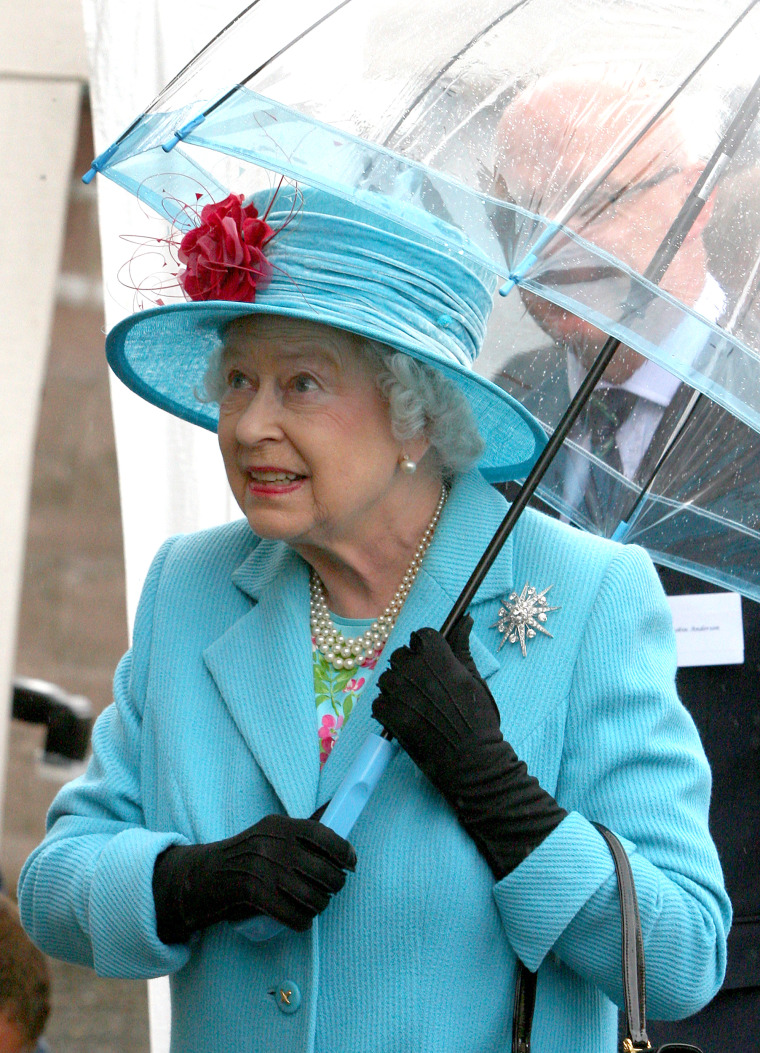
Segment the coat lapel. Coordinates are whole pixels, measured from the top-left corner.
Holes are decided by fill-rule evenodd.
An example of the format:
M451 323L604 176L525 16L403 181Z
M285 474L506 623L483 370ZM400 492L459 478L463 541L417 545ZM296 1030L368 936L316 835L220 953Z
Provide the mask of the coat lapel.
M503 498L474 471L456 479L426 558L375 670L361 670L366 679L360 698L320 774L309 619L308 571L305 563L282 543L262 541L232 576L235 583L256 605L205 651L204 659L244 739L289 814L304 817L332 796L368 734L382 730L370 714L378 680L395 648L408 642L412 630L424 626L440 627L508 509ZM472 610L497 600L512 588L512 539L505 544L476 596ZM488 680L500 667L499 659L477 631L473 631L470 648L481 675Z
M262 541L235 574L233 581L257 603L203 653L206 664L243 738L287 811L291 816L306 817L313 812L316 802L319 768L309 616L308 571L301 558L282 544Z

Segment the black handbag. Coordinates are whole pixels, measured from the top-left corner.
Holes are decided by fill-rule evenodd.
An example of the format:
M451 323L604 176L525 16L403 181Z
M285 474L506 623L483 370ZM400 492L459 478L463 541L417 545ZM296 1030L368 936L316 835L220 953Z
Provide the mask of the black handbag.
M608 845L614 860L619 889L622 925L622 963L627 1033L621 1044L621 1053L637 1053L648 1050L655 1052L646 1034L645 981L645 968L642 935L634 880L627 854L616 835L596 822L596 827ZM512 1053L530 1053L530 1037L535 1000L537 976L518 961L515 994L512 1045ZM697 1046L675 1042L661 1045L655 1053L702 1053Z

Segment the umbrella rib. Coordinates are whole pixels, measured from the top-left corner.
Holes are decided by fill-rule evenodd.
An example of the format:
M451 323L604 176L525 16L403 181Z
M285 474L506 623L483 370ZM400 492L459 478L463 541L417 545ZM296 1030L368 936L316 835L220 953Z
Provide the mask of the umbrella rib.
M643 274L643 278L653 286L657 286L682 244L713 189L718 178L730 163L736 151L755 119L760 108L760 78L759 76L737 111L729 127L711 156ZM654 295L653 289L638 286L639 302L635 302L632 292L622 307L621 322L641 312Z
M409 104L394 125L387 134L382 145L388 147L391 140L398 130L435 83L469 50L487 33L520 8L531 2L531 0L518 0L512 7L502 13L482 29L452 56L416 96L413 101Z
M628 513L622 520L627 526L631 525L644 499L649 493L656 477L662 468L668 456L680 439L687 425L706 396L701 392L694 390L686 407L680 417L674 431L668 440L654 467L645 481Z
M231 97L238 89L246 84L292 47L307 36L316 28L331 17L338 11L349 4L352 0L342 0L337 5L305 29L288 43L278 50L243 78L222 96L211 104L196 119L204 119ZM260 0L254 0L252 7Z
M340 10L351 2L351 0L343 0L303 31L272 55L264 62L260 64L257 68L240 81L240 85L244 85L261 72L270 64L319 26L330 18Z
M703 401L707 399L704 393L694 390L687 404L684 408L673 431L657 461L643 485L628 513L622 521L627 527L631 526L645 497L650 492L655 479L664 465L667 458L681 438L688 424L697 412ZM746 295L748 288L757 278L760 261L757 261L744 288L744 301L740 302L726 327L727 331L731 332L738 321L748 309L750 305ZM731 524L738 529L744 529L743 525L732 520Z
M293 45L306 36L315 28L330 17L337 11L348 4L352 0L344 0L324 15L244 77L241 81L212 104L202 114L206 116L233 94L237 87L245 84L281 55ZM252 0L252 2L240 12L201 49L162 90L148 109L154 109L159 100L170 91L176 83L180 81L190 67L236 24L261 2L261 0Z
M755 119L760 108L760 78L759 76L745 98L718 146L708 161L662 242L649 266L644 273L644 278L657 284L680 247L708 198L721 174L730 163L738 147Z
M253 8L257 6L260 0L253 0L250 4L241 11L205 44L202 48L164 87L148 109L153 109L156 103L165 95L170 92L174 85L182 79L189 68L203 55L212 48L217 41Z
M755 540L760 540L760 530L733 519L729 519L725 516L695 505L690 501L685 503L673 498L669 498L662 495L655 495L654 500L669 507L669 511L659 520L659 524L673 518L686 507L690 507L698 517L715 523L720 526L728 522L737 532Z

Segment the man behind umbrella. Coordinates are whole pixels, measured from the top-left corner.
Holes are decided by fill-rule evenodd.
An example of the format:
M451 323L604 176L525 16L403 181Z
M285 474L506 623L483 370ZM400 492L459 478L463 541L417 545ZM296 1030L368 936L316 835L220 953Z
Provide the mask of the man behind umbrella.
M728 945L728 969L723 989L706 1009L682 1024L657 1024L649 1029L654 1044L676 1039L701 1043L715 1053L754 1048L760 1014L760 856L754 832L760 813L760 708L757 685L760 666L760 605L742 599L744 663L681 667L678 673L679 694L697 723L713 770L712 832L720 852L735 913ZM544 77L519 95L505 111L496 136L495 193L531 211L549 215L578 188L582 176L603 164L605 155L630 138L631 122L643 127L658 108L657 89L636 71L599 65L578 67ZM567 224L640 273L647 267L700 171L698 153L691 145L693 126L684 110L671 109L630 152ZM595 419L593 405L582 419L573 438L634 479L685 392L676 378L622 345L605 374L601 420ZM545 420L557 419L608 336L567 311L522 288L519 294L528 313L550 340L549 346L512 359L495 379ZM706 317L717 321L725 303L721 288L708 271L708 255L701 235L712 204L705 208L660 282L662 287ZM604 474L578 455L563 460L565 503L598 523L610 506ZM662 567L662 582L669 597L717 592L712 585ZM578 274L577 281L594 281L595 274ZM645 158L657 158L656 171ZM685 328L681 339L694 339Z

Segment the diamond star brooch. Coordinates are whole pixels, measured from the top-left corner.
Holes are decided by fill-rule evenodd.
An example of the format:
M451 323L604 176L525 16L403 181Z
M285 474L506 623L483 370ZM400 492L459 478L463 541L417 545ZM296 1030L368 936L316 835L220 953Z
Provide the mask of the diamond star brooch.
M541 591L526 583L519 595L515 592L511 593L508 600L503 600L499 612L498 620L490 627L498 627L498 631L503 634L498 650L508 641L513 644L519 641L523 657L526 657L526 641L535 638L537 630L549 637L553 637L544 626L548 613L561 609L549 606L546 595L553 586L549 586Z

